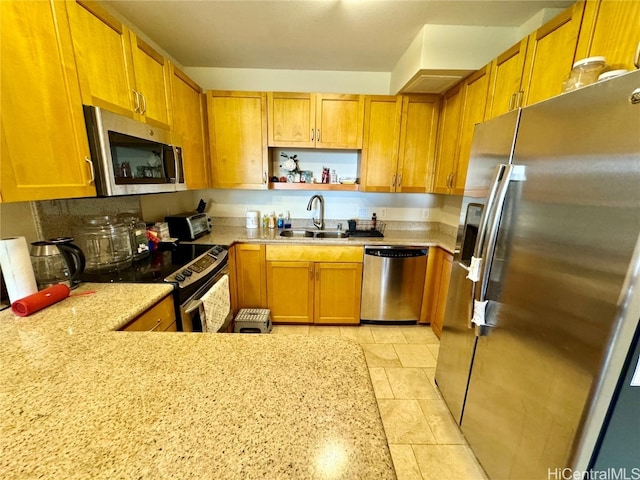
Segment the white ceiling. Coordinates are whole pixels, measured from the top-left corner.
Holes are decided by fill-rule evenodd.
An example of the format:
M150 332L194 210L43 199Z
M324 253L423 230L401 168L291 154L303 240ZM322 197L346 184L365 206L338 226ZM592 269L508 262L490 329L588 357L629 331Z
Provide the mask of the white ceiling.
M543 8L565 8L574 0L444 0L290 0L286 1L260 0L107 0L106 3L133 23L184 67L261 68L273 69L390 72L424 24L518 27Z

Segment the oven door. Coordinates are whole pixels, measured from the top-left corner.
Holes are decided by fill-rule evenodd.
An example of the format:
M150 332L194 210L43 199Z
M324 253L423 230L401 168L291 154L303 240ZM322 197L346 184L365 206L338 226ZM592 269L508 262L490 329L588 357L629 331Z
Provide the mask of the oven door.
M222 288L217 284L223 281L224 276L227 275L227 279L222 291L217 293L225 295L228 300L230 296L228 284L228 274L229 270L227 264L223 268L180 305L180 309L182 324L182 331L187 332L202 332L206 330L207 320L212 321L213 319L207 319L207 309L204 300L212 290ZM224 320L217 330L217 332L225 332L230 324L233 317L230 306L223 312L216 312L218 316L222 315Z

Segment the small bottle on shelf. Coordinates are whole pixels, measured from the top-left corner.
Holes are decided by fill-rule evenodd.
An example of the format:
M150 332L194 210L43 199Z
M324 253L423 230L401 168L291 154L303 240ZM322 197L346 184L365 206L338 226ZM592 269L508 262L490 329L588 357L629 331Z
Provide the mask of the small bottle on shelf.
M330 183L333 184L337 184L338 182L338 178L335 169L333 169L332 171L331 169L330 179Z

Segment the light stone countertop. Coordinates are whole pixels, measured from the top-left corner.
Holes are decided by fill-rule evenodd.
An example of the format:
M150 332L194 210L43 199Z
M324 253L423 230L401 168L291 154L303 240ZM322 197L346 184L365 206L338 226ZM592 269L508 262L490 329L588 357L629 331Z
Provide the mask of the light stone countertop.
M86 478L273 479L394 479L395 475L362 349L355 343L337 337L141 332L113 332L169 293L172 287L161 284L81 284L72 294L94 290L93 294L73 296L28 317L16 317L8 310L0 312L0 478Z
M247 243L309 244L330 245L395 245L434 246L441 247L452 254L455 247L455 236L448 235L438 230L386 230L383 237L351 237L332 239L318 239L281 237L279 229L265 229L261 227L256 229L249 229L238 226L218 226L214 225L210 233L197 239L193 243L219 245L225 245L229 246L236 242ZM296 229L303 228L313 229L315 227L295 227Z

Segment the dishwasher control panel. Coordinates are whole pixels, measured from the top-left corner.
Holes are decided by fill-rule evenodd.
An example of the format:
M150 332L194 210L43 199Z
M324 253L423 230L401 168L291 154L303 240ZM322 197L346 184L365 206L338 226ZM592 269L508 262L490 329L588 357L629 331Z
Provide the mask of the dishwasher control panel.
M365 247L365 255L370 255L385 258L408 258L424 256L428 255L428 248L418 248L396 247Z

